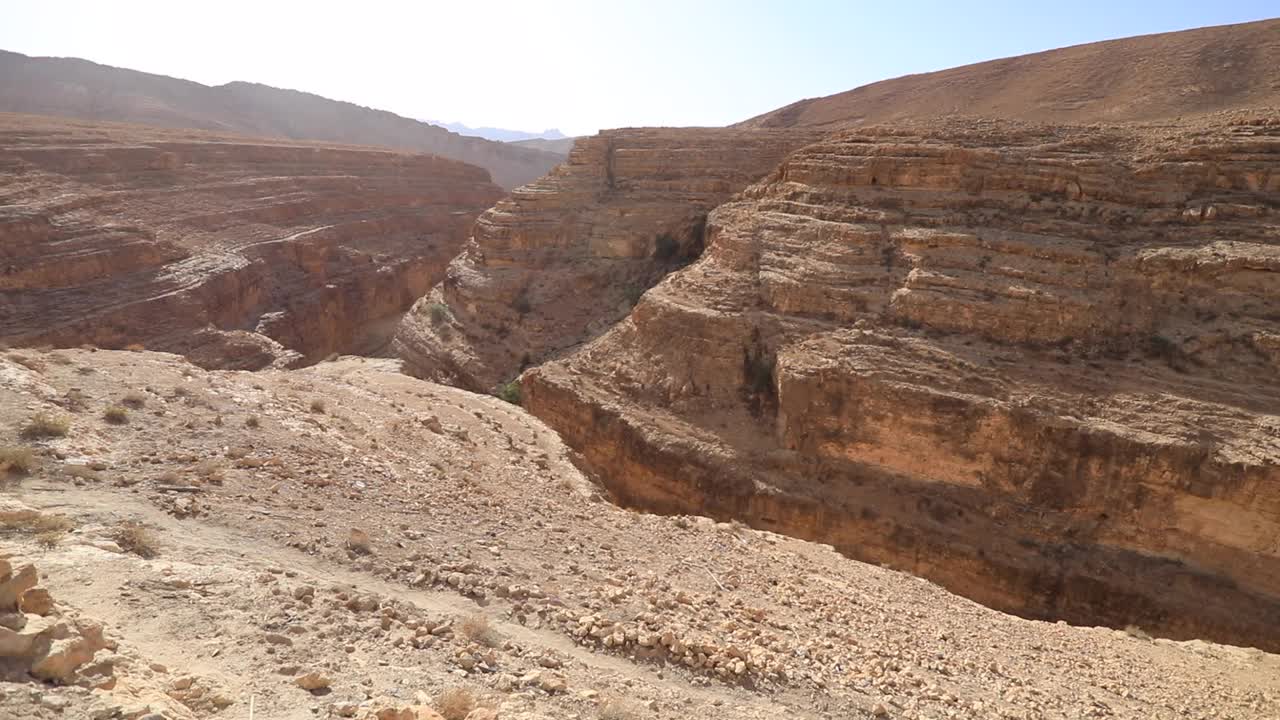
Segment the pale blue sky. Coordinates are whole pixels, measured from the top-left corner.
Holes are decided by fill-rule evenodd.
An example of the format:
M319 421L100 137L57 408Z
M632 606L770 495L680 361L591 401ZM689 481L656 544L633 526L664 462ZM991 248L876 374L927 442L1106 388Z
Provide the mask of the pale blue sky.
M798 0L488 1L437 2L224 0L200 3L136 0L0 0L0 48L35 55L71 56L213 84L242 79L308 91L417 117L529 130L557 127L574 134L627 125L723 125L805 98L830 94L881 79L1103 39L1255 20L1280 15L1280 0L1170 0L1135 2L1117 0L950 2Z

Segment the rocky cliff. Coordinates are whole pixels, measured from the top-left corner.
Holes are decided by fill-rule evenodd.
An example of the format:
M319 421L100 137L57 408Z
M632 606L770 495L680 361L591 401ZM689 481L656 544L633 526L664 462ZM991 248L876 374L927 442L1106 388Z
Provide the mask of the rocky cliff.
M473 240L451 265L444 281L407 314L396 337L397 350L412 373L486 392L524 368L597 336L626 315L645 289L701 252L706 213L773 169L786 154L820 136L810 131L730 131L715 129L625 129L579 139L567 162L539 181L519 189L478 218Z
M358 148L284 142L0 114L0 341L15 345L131 345L182 352L208 367L251 367L318 360L333 352L373 352L385 344L401 312L441 278L447 262L457 253L475 217L503 194L482 169L437 157Z
M650 290L626 320L576 354L524 374L525 404L574 446L622 503L663 512L700 512L834 545L853 557L906 569L991 606L1031 617L1144 628L1173 637L1205 637L1280 650L1280 230L1280 115L1223 115L1197 127L1050 127L991 122L850 130L797 151L764 180L709 214L705 256Z

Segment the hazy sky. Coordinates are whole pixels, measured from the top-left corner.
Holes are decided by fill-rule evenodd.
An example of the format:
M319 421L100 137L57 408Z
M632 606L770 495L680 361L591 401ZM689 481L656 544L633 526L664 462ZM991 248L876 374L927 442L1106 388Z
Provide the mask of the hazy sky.
M213 2L102 0L0 0L0 48L32 55L71 56L213 84L242 79L311 92L416 117L529 130L557 127L573 135L608 127L652 125L724 125L803 98L830 94L880 79L1097 40L1280 16L1280 0L1231 0L949 2L800 0L652 0L633 2L458 0L451 2L220 0Z

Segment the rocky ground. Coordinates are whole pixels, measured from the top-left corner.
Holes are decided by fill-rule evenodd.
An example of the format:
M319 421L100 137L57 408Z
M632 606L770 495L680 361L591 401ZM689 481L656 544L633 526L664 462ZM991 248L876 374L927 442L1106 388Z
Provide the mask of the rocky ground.
M1237 647L1151 639L1143 633L1023 620L979 606L912 576L846 559L827 547L698 517L643 515L612 506L556 435L518 406L400 375L392 362L346 358L295 371L204 371L175 355L127 351L12 350L0 355L0 532L8 566L0 574L0 716L20 718L436 718L754 718L1274 718L1280 716L1280 657Z

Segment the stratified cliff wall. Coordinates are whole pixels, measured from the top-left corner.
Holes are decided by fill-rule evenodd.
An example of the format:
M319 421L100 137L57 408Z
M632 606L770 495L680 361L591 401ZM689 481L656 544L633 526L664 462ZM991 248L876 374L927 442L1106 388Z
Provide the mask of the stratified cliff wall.
M732 131L720 129L625 129L578 140L566 163L541 179L517 190L481 216L474 229L474 240L450 266L445 281L407 315L397 334L397 351L413 374L486 392L525 368L594 338L624 317L647 287L701 253L706 213L773 169L787 153L821 136L810 131Z
M400 314L442 277L445 266L462 246L474 218L503 194L482 169L441 158L351 147L332 147L14 115L0 115L0 307L0 341L13 345L140 345L183 353L207 367L256 367L318 360L333 352L373 352L386 345Z
M573 356L536 367L523 375L526 406L562 434L623 504L666 512L701 512L831 544L854 557L907 569L991 606L1029 616L1117 626L1135 624L1159 633L1280 649L1280 169L1280 124L1275 117L1236 114L1193 127L1052 127L986 122L872 128L842 133L795 152L776 171L709 215L705 256L650 290L627 319Z

